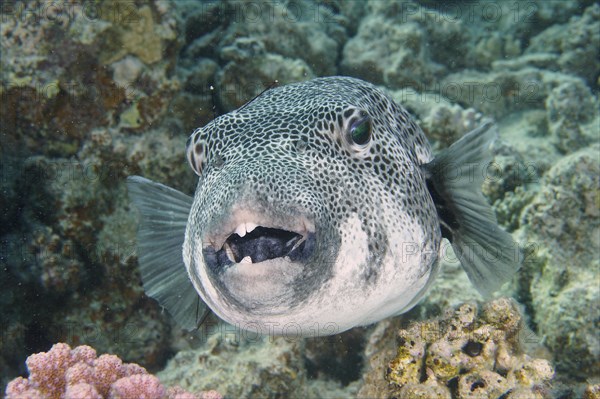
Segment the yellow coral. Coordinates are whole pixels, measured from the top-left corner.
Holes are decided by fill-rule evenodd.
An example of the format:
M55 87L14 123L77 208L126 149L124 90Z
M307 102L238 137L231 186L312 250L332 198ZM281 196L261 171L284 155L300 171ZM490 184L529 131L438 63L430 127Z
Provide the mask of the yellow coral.
M522 353L519 342L515 337L521 326L521 316L515 304L509 299L501 298L485 305L481 316L477 317L477 307L469 303L451 312L446 312L444 316L438 320L412 324L408 329L399 331L400 344L395 358L389 363L386 378L388 382L401 388L402 398L447 398L447 390L432 387L447 387L452 383L456 385L456 398L469 399L487 397L500 397L516 390L535 399L539 389L544 387L553 377L554 371L550 363L543 359L533 359Z
M158 35L151 10L149 6L144 6L139 9L139 22L131 24L132 29L125 31L123 35L123 44L128 52L137 56L148 65L158 61L162 58L162 54L163 50L161 37Z
M120 115L121 123L126 127L133 128L138 128L141 124L141 118L140 113L137 106L137 103L134 103Z
M583 399L600 399L600 385L590 385L592 386L588 386L584 392L583 397Z
M396 357L389 364L387 375L388 380L401 387L410 383L419 383L420 379L422 364L422 359L417 359L410 353L409 349L403 346L400 346Z
M105 64L110 64L121 59L128 54L132 54L136 56L146 64L151 64L161 60L163 53L163 44L162 39L159 33L159 26L155 23L151 8L148 6L144 6L135 11L130 11L127 18L118 21L121 25L113 24L113 26L104 33L106 45L104 47L105 51L101 54L101 58Z

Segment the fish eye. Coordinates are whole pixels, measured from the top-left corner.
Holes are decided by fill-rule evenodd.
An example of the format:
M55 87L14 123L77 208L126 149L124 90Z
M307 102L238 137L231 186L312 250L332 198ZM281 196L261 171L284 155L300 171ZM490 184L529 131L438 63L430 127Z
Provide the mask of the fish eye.
M371 120L368 114L362 112L358 120L351 124L349 131L351 140L354 143L360 145L364 145L368 143L371 138L372 131L372 127Z

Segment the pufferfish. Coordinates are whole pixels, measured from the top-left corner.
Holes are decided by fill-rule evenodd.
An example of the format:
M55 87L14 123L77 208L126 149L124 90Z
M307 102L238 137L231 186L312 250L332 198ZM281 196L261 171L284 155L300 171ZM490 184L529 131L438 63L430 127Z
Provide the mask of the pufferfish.
M418 303L439 272L442 238L449 240L468 277L481 293L490 294L511 278L520 265L520 252L508 233L499 228L493 211L480 190L491 155L490 146L496 135L493 125L483 124L434 157L424 133L405 110L380 89L364 81L347 77L326 77L270 89L237 110L218 117L192 133L187 142L187 160L200 179L193 198L167 186L135 175L127 179L129 195L142 216L138 234L138 259L146 293L157 300L186 330L196 328L200 306L207 306L223 320L242 329L260 333L305 336L330 335L406 312Z

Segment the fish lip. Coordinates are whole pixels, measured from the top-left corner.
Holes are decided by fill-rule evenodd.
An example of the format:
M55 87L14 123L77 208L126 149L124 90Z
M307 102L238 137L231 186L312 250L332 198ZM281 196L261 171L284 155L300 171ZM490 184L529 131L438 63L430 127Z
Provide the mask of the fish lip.
M225 221L212 230L205 233L203 241L203 247L202 251L205 258L205 264L212 269L222 269L223 266L239 265L242 261L236 262L233 257L231 249L226 246L233 236L235 238L246 236L238 233L240 227L246 224L250 224L252 231L259 228L281 230L288 233L292 233L301 236L296 240L292 250L288 254L281 257L285 257L289 255L302 243L306 243L303 248L306 247L314 248L315 232L316 231L314 222L308 217L303 214L295 212L291 212L285 216L274 217L271 213L261 212L258 210L245 207L237 207L226 217ZM217 261L219 252L225 252L228 254L229 262ZM257 264L273 260L280 258L276 257L262 261L256 262Z

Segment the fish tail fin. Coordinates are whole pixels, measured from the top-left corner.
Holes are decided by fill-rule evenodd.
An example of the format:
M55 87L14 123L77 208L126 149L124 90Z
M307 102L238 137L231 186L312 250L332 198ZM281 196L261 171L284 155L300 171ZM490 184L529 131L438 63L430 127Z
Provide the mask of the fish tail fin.
M205 313L207 309L190 281L182 257L182 250L188 217L192 204L192 198L172 188L139 176L129 176L127 180L128 192L131 200L140 213L140 222L137 235L138 258L141 276L146 294L158 301L160 305L166 309L179 325L188 330L196 329L199 316Z
M492 158L490 147L497 135L497 130L492 123L486 123L470 132L442 152L431 162L423 166L426 174L428 187L438 211L442 236L448 239L468 276L479 292L486 296L496 291L513 276L518 269L522 260L521 248L512 240L511 235L499 227L493 210L481 192L485 171Z

